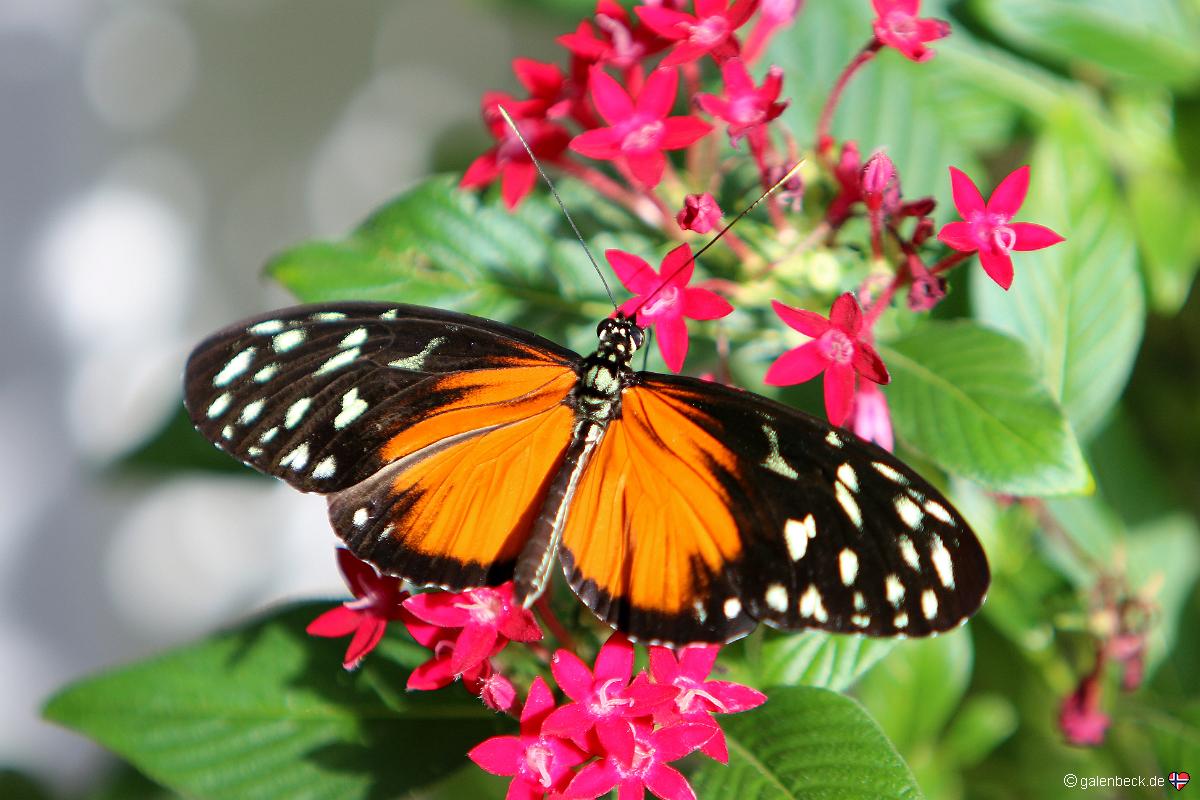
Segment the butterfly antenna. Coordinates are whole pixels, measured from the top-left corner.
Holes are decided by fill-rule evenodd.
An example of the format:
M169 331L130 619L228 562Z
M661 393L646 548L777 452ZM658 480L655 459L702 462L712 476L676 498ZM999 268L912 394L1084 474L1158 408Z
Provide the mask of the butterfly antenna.
M534 154L531 147L506 109L502 106L497 106L499 111L520 142L566 218L589 260L600 278L614 310L618 308L613 295L602 270L593 255L584 238L553 183Z
M801 159L792 166L777 182L767 189L728 223L709 241L673 272L662 280L658 289L648 295L634 310L629 316L633 316L663 287L667 286L674 278L698 259L704 253L715 244L736 224L759 204L791 179L804 163L806 159Z

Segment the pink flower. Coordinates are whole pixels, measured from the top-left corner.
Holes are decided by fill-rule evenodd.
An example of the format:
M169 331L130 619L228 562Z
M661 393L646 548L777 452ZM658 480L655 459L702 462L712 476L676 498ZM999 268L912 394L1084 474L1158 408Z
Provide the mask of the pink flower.
M683 775L666 763L682 758L700 747L713 735L713 725L682 723L655 730L646 722L625 723L631 734L628 738L616 738L608 731L601 732L600 739L606 757L584 767L568 786L565 794L566 798L595 798L617 788L620 800L636 800L643 797L646 789L664 800L695 800L695 794Z
M589 63L614 66L626 70L638 65L643 59L663 49L663 42L654 32L644 25L634 26L625 10L613 0L597 0L595 23L603 35L597 36L591 24L586 21L580 22L575 32L558 37L557 41L574 55Z
M514 709L516 701L516 690L511 681L499 672L493 671L488 675L479 679L478 694L486 706L498 712L509 713Z
M701 747L705 754L722 763L728 763L728 753L724 734L709 715L715 713L733 713L755 708L768 700L765 695L749 687L730 682L707 680L720 649L717 645L692 645L684 648L677 654L667 647L650 647L649 652L650 671L656 683L675 687L678 691L674 704L656 714L656 721L664 727L680 721L714 726L713 736Z
M890 452L894 450L894 438L888 405L884 394L874 382L864 382L855 395L850 418L850 428L860 438L871 441Z
M861 308L849 292L835 299L828 320L816 313L792 308L775 300L772 304L776 312L788 326L812 338L810 342L784 353L769 368L764 380L769 385L782 386L805 382L824 372L824 392L827 417L834 426L841 425L849 413L855 394L856 374L876 383L886 384L890 379L885 366L872 346L863 336Z
M469 166L459 184L461 188L479 188L491 184L499 177L502 182L502 195L506 205L511 210L515 209L534 186L537 176L536 169L519 139L496 110L498 105L505 105L538 160L551 163L560 160L570 140L570 134L566 129L542 118L546 111L545 104L539 100L516 101L502 93L487 93L483 100L484 117L497 143Z
M974 182L960 170L950 166L953 200L963 222L951 222L942 227L937 237L952 249L962 252L978 251L981 264L989 277L1006 290L1010 287L1014 276L1010 252L1039 250L1065 240L1048 227L1032 223L1010 222L1025 200L1029 182L1029 166L1022 166L1007 176L996 188L986 203Z
M662 62L661 66L668 67L687 63L709 53L720 63L738 53L740 47L733 33L747 22L756 9L758 0L735 0L729 5L726 0L695 0L695 14L654 6L642 6L635 9L641 21L665 39L678 43Z
M896 49L905 57L915 62L924 62L933 57L935 52L923 46L925 42L933 41L949 36L950 24L942 20L917 18L921 0L871 0L877 16L873 23L875 38L883 45Z
M742 59L731 58L721 66L725 92L724 97L710 94L698 94L695 99L699 107L707 113L726 122L731 142L735 146L743 135L750 133L752 143L760 147L765 133L765 125L780 116L787 106L787 102L777 102L781 90L783 73L781 69L773 66L769 69L761 87L756 87Z
M337 555L339 568L355 599L320 615L307 626L306 632L313 636L334 638L353 635L343 661L344 669L351 670L357 668L365 656L375 648L384 635L388 622L405 618L402 603L409 594L400 589L400 578L379 575L373 567L357 558L348 549L338 548Z
M623 285L636 296L620 306L620 313L636 316L636 322L643 327L655 326L660 353L668 367L676 373L682 368L688 349L688 334L685 319L708 320L724 317L732 312L732 306L710 290L687 286L693 274L694 265L690 245L683 244L670 251L663 260L658 274L640 257L614 249L606 251L606 257Z
M594 674L573 652L558 649L551 660L552 673L560 688L574 701L555 710L547 717L542 727L542 733L568 738L583 749L594 749L598 746L593 734L604 736L606 741L617 744L621 752L632 746L633 734L630 724L631 718L651 716L657 708L672 701L677 691L671 687L659 686L642 681L630 686L634 657L634 646L620 634L614 634L601 648L596 658Z
M718 224L722 217L722 212L711 192L702 194L690 194L685 197L684 206L676 216L676 220L680 228L702 234L709 232Z
M761 0L759 18L748 39L743 52L743 56L747 62L752 63L765 51L771 39L778 29L791 23L800 11L801 0Z
M409 691L430 691L442 688L461 678L468 690L475 694L481 694L485 687L485 682L494 672L489 658L499 652L508 642L503 639L498 640L491 651L483 658L460 668L456 664L456 643L460 634L458 630L439 627L422 622L414 617L405 625L417 643L432 650L433 656L410 672L406 687Z
M1082 680L1078 687L1062 704L1059 716L1059 727L1068 743L1079 746L1097 746L1103 743L1107 729L1111 721L1109 717L1100 710L1100 678L1102 671L1099 664L1096 669Z
M593 68L590 75L590 93L598 111L610 127L586 131L571 140L570 148L588 157L603 160L622 159L636 178L648 187L655 187L661 179L666 163L664 151L680 149L688 146L711 131L711 125L697 118L689 116L668 117L676 96L678 77L676 70L657 69L649 76L635 101L616 80L599 68Z
M528 58L515 58L512 63L513 70L518 80L530 95L530 99L544 106L545 117L554 118L563 116L569 111L569 101L566 96L569 87L567 79L558 65L551 63L541 62Z
M565 789L573 768L588 759L588 755L568 741L541 733L542 724L554 707L553 695L540 675L534 679L520 719L520 732L518 736L498 736L487 739L469 752L468 757L486 771L497 775L513 777L507 795L508 800L533 800L544 797L547 792L560 793Z
M878 212L884 208L885 194L892 194L890 206L898 203L899 197L898 180L894 164L883 150L879 150L870 157L862 171L861 188L863 199L869 211Z
M542 632L530 611L514 601L512 581L497 587L484 587L457 594L436 591L413 596L404 602L405 609L422 622L443 628L458 629L454 642L450 666L454 674L460 674L486 660L509 641L531 642L541 640Z

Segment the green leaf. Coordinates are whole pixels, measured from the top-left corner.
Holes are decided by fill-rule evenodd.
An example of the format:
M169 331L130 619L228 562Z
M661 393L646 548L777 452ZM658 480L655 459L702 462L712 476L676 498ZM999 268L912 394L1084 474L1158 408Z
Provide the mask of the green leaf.
M599 279L593 274L589 299L576 284L571 298L564 295L550 266L558 242L555 232L563 222L561 211L542 193L531 195L516 212L510 212L491 194L458 191L454 176L438 176L417 185L372 215L348 239L338 243L317 242L301 245L274 258L267 267L269 273L305 303L342 299L374 299L436 306L509 321L539 312L574 318L590 313L596 319L608 310ZM576 205L575 213L583 219L587 209ZM584 301L591 299L600 310L588 309Z
M405 672L378 652L369 657L363 670L350 674L340 668L346 641L309 638L302 630L327 604L305 604L206 641L181 648L162 656L86 679L63 690L48 702L44 716L90 737L125 758L160 784L185 795L206 798L344 798L394 796L441 779L462 765L468 748L501 730L501 720L456 686L437 693L404 693ZM377 692L387 688L386 703Z
M973 659L973 647L968 629L960 629L952 633L932 638L909 642L895 650L860 683L856 693L900 752L910 754L919 745L932 741L938 736L957 707L970 679Z
M758 685L801 685L816 686L837 691L845 690L851 686L894 647L896 640L844 635L833 635L821 632L808 631L801 633L773 636L763 643L757 681Z
M888 396L896 432L906 445L949 471L967 477L993 491L1022 495L1048 495L1087 491L1092 484L1078 444L1060 409L1040 382L1025 347L1015 339L970 322L933 322L879 350L892 375Z
M866 800L919 798L923 796L907 766L876 724L856 701L829 690L813 687L780 687L768 691L769 702L751 712L721 718L731 754L728 766L705 760L697 769L691 781L699 797L747 800L785 798L796 800Z
M1200 36L1197 16L1170 0L977 0L971 6L998 33L1023 47L1076 69L1082 66L1097 68L1117 77L1180 86L1192 85L1200 76L1200 54L1195 45Z
M1039 251L1014 253L1016 275L1010 292L1003 291L979 269L973 269L972 298L976 317L1025 341L1038 363L1044 380L1081 437L1088 438L1115 403L1127 381L1143 333L1145 309L1133 238L1112 184L1110 164L1098 153L1083 117L1065 109L1055 124L1041 137L1032 160L1031 186L1019 218L1047 225L1066 237L1066 242Z

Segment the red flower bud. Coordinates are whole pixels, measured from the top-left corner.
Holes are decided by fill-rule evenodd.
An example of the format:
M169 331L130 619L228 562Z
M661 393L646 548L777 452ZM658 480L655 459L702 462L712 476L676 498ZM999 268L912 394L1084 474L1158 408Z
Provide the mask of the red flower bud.
M702 194L690 194L685 198L684 205L676 217L677 222L682 230L688 230L702 234L707 233L715 227L722 217L722 211L713 196L709 193Z

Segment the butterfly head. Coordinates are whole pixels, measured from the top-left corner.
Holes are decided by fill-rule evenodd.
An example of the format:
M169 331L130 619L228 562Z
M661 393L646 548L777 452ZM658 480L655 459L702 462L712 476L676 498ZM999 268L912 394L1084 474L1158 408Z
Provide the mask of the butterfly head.
M632 320L620 314L616 316L604 319L597 325L597 335L599 339L598 351L614 353L623 360L627 362L644 343L644 331Z

